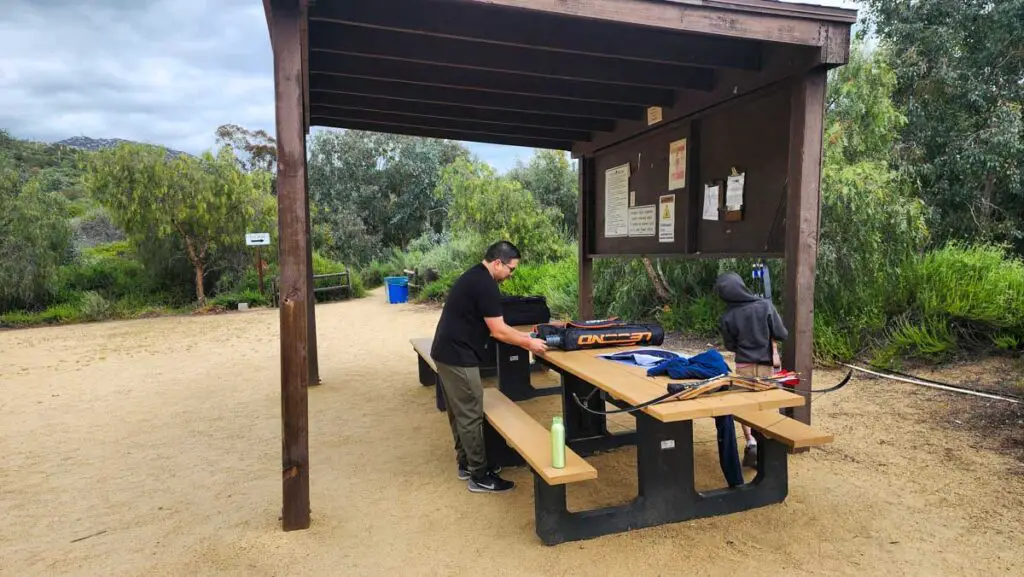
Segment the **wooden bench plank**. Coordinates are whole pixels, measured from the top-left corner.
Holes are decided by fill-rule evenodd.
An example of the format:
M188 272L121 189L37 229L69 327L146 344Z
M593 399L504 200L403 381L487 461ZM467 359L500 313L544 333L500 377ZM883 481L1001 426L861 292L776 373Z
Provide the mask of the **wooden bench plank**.
M597 478L597 470L567 446L564 468L558 469L552 467L550 431L542 425L497 389L484 388L484 408L485 416L497 432L504 437L508 445L520 453L531 467L548 485L560 485Z
M432 347L432 337L410 338L410 342L415 350L436 373L437 370L436 365L430 355L430 351Z
M803 423L783 415L774 410L763 410L761 411L745 411L735 413L735 418L741 422L761 431L765 436L779 441L792 448L803 448L831 443L834 439L833 435L825 433Z

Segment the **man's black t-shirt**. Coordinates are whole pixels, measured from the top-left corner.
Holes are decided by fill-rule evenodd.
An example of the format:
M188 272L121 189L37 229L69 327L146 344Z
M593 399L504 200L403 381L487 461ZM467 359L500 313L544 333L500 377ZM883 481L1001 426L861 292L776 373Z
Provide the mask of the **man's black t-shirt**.
M485 347L490 337L490 332L485 322L485 317L497 317L502 316L501 296L496 282L483 264L477 264L464 273L453 285L446 300L435 334L430 354L435 361L454 366L468 367L484 365Z

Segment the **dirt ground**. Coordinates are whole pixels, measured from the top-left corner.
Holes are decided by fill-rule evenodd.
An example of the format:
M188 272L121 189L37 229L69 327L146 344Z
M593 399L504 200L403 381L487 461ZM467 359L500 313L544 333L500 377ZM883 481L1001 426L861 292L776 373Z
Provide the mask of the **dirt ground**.
M541 546L534 532L532 478L527 469L508 469L506 476L520 484L511 494L472 495L456 477L447 419L434 409L434 390L419 385L409 338L431 334L439 311L414 305L387 305L379 290L367 298L317 307L322 385L309 390L312 528L298 532L281 532L281 441L277 312L272 310L0 332L0 453L0 575L682 575L1023 575L1024 567L1024 467L1007 453L994 450L976 428L950 429L948 416L966 401L951 394L895 382L857 377L847 389L815 399L814 423L836 435L835 444L791 458L790 494L785 503L734 515L658 527L552 547ZM623 502L635 495L632 448L591 458L600 477L569 488L570 509ZM721 485L711 419L696 423L698 483L703 488ZM528 411L544 419L556 410L557 396L525 402ZM837 381L841 373L818 371L816 387Z

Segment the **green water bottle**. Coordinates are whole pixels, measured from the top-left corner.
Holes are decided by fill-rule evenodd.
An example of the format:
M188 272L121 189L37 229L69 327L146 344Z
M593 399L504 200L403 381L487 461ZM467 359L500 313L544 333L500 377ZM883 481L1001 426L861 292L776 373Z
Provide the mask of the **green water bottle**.
M557 469L564 468L565 462L565 432L562 416L554 416L552 422L551 432L552 452L552 466Z

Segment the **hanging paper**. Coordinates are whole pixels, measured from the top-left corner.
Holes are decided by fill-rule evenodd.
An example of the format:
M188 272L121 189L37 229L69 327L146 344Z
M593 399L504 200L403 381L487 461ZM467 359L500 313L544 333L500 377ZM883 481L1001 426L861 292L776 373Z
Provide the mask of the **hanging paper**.
M704 195L703 220L719 220L720 187L718 184L705 186Z
M624 237L628 235L629 183L630 167L629 163L606 170L605 178L605 237Z
M648 126L650 126L661 122L663 118L663 112L661 107L649 107L647 110L647 118Z
M657 208L654 204L636 207L629 208L629 231L628 235L631 237L651 237L655 236L657 217Z
M675 194L670 195L665 195L660 197L658 210L659 216L659 242L666 243L674 242L675 220Z
M686 173L687 139L682 139L677 141L670 143L669 168L669 181L668 190L675 190L685 188Z
M742 209L743 203L743 193L745 178L745 174L741 173L733 176L729 176L727 181L726 202L725 211L738 211Z

